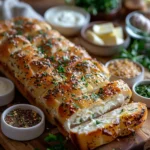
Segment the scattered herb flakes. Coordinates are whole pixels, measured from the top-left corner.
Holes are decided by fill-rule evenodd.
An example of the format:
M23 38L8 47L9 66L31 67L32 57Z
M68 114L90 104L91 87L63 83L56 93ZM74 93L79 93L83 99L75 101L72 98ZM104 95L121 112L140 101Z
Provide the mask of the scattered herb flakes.
M120 114L124 112L124 109L121 109Z
M87 83L86 81L85 86L88 87L88 82Z
M82 98L84 99L88 99L88 95L83 95Z
M96 94L94 93L91 94L91 99L93 99L95 101L100 97Z
M150 84L143 84L139 85L135 87L135 91L140 95L144 97L150 98Z
M50 56L49 58L53 63L55 61L55 57L54 56Z
M42 75L43 76L47 76L49 74L47 72L43 72Z
M96 125L103 123L97 120L95 121Z
M22 26L24 22L24 20L17 20L13 23L17 26Z
M27 39L30 41L34 40L33 39L33 37L29 35L28 37L27 35Z
M39 46L37 49L39 53L44 54L45 51L44 50L42 46Z
M51 48L52 48L52 44L50 40L48 40L46 44L46 46L50 47Z
M45 37L47 35L45 31L41 30L39 30L38 33Z
M84 76L82 76L81 79L81 81L85 82L84 81L86 80Z
M63 56L63 60L66 62L68 62L70 60L68 56Z
M59 67L58 65L57 71L58 69L58 73L65 73L65 70L63 66L61 64Z
M100 97L103 95L103 90L104 89L100 88L98 94Z
M23 33L23 31L19 29L18 29L16 34L18 35L22 35Z
M74 108L78 109L79 107L79 105L78 105L74 103L74 105L73 103Z

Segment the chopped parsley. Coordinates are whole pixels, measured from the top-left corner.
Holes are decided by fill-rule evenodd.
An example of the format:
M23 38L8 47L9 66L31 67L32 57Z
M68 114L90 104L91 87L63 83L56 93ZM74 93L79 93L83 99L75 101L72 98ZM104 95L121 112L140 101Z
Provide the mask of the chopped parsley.
M83 119L81 117L79 121L80 121L81 124L83 121Z
M53 84L56 86L60 85L58 84L60 83L56 81L52 81L52 85Z
M47 32L45 32L42 30L37 31L40 32L38 33L44 36L48 35L45 33Z
M65 75L61 74L60 75L64 81L65 79L66 81L67 77Z
M101 122L97 120L96 119L96 123L95 121L96 125L103 123Z
M48 40L47 44L46 42L46 46L47 46L51 48L52 48L52 44L50 40Z
M17 30L17 34L16 32L17 35L22 35L23 33L23 31L21 30Z
M53 63L55 61L55 57L54 56L50 56L49 58Z
M28 37L27 35L27 39L30 41L32 41L33 37L29 35Z
M88 99L88 96L87 95L83 95L82 98L84 99Z
M39 46L37 49L39 53L44 54L45 51L44 50L42 46Z
M150 98L150 84L141 84L135 87L135 91L140 95L147 98Z
M93 93L92 92L91 97L95 102L99 97L97 94Z
M49 74L47 72L43 72L42 75L43 76L47 76Z
M81 78L81 81L85 82L83 81L85 81L85 77L83 75Z
M24 21L25 20L17 20L14 22L16 26L20 26L23 25Z
M88 87L88 82L87 83L86 81L85 86Z
M70 60L68 56L63 56L63 59L65 62Z
M58 73L65 73L65 70L63 66L61 64L59 67L58 65L57 71L58 69Z
M120 114L124 112L124 109L121 109Z

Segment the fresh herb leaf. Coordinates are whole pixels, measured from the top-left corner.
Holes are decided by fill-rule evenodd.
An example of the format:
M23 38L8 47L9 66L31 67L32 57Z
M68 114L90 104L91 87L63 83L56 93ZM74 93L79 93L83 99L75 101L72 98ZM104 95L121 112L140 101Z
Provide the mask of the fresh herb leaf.
M52 145L48 148L46 149L49 150L67 150L65 147L66 140L61 134L53 135L55 134L50 134L46 137L45 138L44 140L47 142L57 142L54 144L50 144Z
M99 97L97 94L93 93L92 92L91 97L95 102Z
M102 12L109 13L116 8L118 8L120 4L120 0L75 0L74 3L75 1L75 5L82 7L87 11L92 14L95 15L99 12ZM72 0L65 0L67 4L68 3L72 3Z
M46 136L44 140L47 142L57 141L57 136L53 134L49 134L47 137Z
M44 54L45 51L44 50L42 46L39 46L37 49L39 53Z
M52 44L50 40L47 40L49 41L45 44L49 47L52 48Z
M130 59L141 64L149 70L150 70L150 49L146 47L145 46L146 42L145 44L145 41L141 40L133 40L133 41L131 45L128 49L129 50L123 49L122 49L118 55L117 54L116 58L125 58Z
M58 65L57 71L58 69L58 73L65 73L65 70L63 66L61 64L59 67Z

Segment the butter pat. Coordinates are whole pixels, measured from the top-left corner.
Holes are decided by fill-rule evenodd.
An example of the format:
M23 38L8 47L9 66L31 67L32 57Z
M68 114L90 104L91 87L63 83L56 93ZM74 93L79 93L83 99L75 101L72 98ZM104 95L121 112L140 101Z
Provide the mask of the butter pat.
M123 31L122 27L116 27L115 29L114 27L113 34L117 36L116 37L123 39L124 39L123 32Z
M123 43L123 39L120 38L113 34L108 34L100 36L103 41L104 41L105 45L115 45L122 44Z
M111 33L113 32L114 26L112 23L103 23L105 24L94 25L93 27L93 31L98 35L106 34Z
M86 36L89 41L97 45L104 45L104 41L93 32L89 30L86 32Z

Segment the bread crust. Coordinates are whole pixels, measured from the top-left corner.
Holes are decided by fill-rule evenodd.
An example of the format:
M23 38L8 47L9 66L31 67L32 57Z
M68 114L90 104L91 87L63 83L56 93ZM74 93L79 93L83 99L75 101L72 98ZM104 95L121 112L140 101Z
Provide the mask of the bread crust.
M110 99L111 102L111 97L120 92L121 87L116 87L110 83L109 79L110 75L106 67L94 59L92 59L84 49L74 44L61 35L56 31L51 29L51 28L47 23L32 19L24 18L19 17L8 21L0 22L0 71L14 82L17 88L30 103L37 106L43 110L48 120L59 128L60 132L66 136L70 136L72 140L81 150L92 149L103 144L105 144L115 139L105 134L103 130L98 130L95 132L90 132L87 134L79 134L74 132L70 129L66 128L65 123L75 114L82 110L87 109L93 106L99 106ZM130 99L131 95L131 91L122 81L117 83L122 83L123 87L126 87L124 99ZM118 126L111 125L113 126L112 130L118 137L123 134L116 134L120 129ZM144 122L147 112L145 107L145 112L141 116L141 120ZM130 127L134 129L141 127L142 123L137 123L136 128ZM100 91L103 87L106 94L101 95ZM97 141L104 140L101 144ZM124 125L122 131L127 128ZM94 140L94 145L90 142ZM132 114L128 116L132 118ZM85 141L80 139L85 138ZM132 133L128 131L127 134ZM97 136L97 138L93 137Z
M137 111L133 112L132 114L128 114L120 115L117 121L117 118L116 121L105 125L102 127L97 128L94 130L88 132L84 132L80 133L81 132L75 132L73 128L70 134L72 141L76 145L78 149L85 150L90 150L102 145L106 144L116 139L117 137L124 136L131 134L133 132L134 132L141 127L147 118L147 114L148 112L145 104L141 103L136 103L138 104L131 103L133 104L130 104L126 107L130 107L132 110L132 105L136 105ZM106 118L105 114L103 120L105 120L105 116ZM111 116L111 112L109 112L110 114ZM116 111L115 109L114 111ZM101 117L103 117L102 115ZM98 121L98 118L97 119Z

